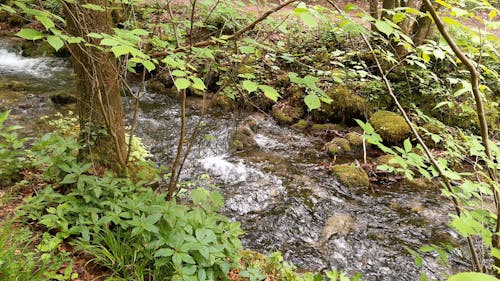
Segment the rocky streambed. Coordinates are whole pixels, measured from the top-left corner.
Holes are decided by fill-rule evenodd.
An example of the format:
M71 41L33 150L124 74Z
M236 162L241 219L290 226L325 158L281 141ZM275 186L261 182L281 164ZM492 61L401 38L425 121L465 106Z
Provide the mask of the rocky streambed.
M276 124L273 118L262 114L235 112L228 114L209 112L201 121L202 129L186 162L182 177L194 184L216 184L226 199L226 206L222 211L234 220L240 221L245 232L242 238L246 247L263 252L281 251L287 260L306 270L324 270L337 267L350 273L361 272L366 280L417 280L421 272L406 248L415 249L424 244L456 241L455 234L447 230L449 208L447 202L436 188L417 188L402 181L379 184L375 191L365 187L345 186L329 173L328 164L332 159L323 148L324 140L316 136ZM13 122L26 127L25 133L33 136L45 130L40 116L67 112L68 106L56 105L50 97L61 92L70 93L73 87L73 77L66 62L60 59L26 58L20 56L19 51L9 45L0 45L0 110L12 109ZM173 159L179 134L180 114L178 102L174 96L163 95L150 91L141 96L136 134L141 137L157 162L169 165ZM192 98L188 110L188 127L191 131L200 120L200 99ZM235 149L231 137L243 126L248 129L252 143L242 144L244 149ZM429 255L424 257L425 272L429 277L439 279L443 268ZM349 154L337 159L338 163L354 161L360 155ZM133 102L125 98L126 107L130 112ZM459 267L452 257L452 267Z

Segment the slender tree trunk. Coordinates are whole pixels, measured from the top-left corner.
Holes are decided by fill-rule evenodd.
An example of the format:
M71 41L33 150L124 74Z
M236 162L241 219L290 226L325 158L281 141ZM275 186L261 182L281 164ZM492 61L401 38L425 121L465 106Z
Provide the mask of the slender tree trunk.
M420 46L420 45L424 44L425 40L433 36L434 34L434 27L432 19L429 15L425 15L427 16L420 17L418 18L413 27L413 41L416 46ZM420 10L423 14L427 14L428 10L425 4L423 2L420 9Z
M112 169L116 172L121 172L125 166L126 156L126 150L123 108L119 88L119 74L116 61L112 54L84 44L71 44L70 48L73 56L73 63L76 76L76 84L79 96L78 103L78 111L81 129L80 139L84 145L79 154L82 160L89 160L98 165L102 165ZM67 30L70 34L84 38L95 44L99 43L85 36L91 32L112 34L112 18L108 8L106 12L82 8L82 4L92 4L107 7L110 3L106 0L81 0L70 3L64 2L64 11L67 22Z
M370 0L370 8L369 6L370 12L370 16L374 18L375 19L379 19L378 6L379 0ZM376 27L372 22L371 26L371 30L373 31L376 31Z

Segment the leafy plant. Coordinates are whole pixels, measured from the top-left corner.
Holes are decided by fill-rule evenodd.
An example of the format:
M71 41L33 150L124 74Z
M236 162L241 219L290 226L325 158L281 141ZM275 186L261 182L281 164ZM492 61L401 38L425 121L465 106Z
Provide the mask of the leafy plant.
M22 127L18 126L6 126L5 123L9 115L10 111L5 111L0 113L0 182L5 181L9 181L12 177L16 178L16 174L23 168L27 166L29 162L28 159L29 157L27 153L24 149L24 145L28 138L20 138L16 131Z
M72 280L78 277L78 273L73 273L71 260L65 252L58 253L55 249L49 249L43 246L43 242L36 245L37 236L26 228L17 226L10 220L5 220L0 225L0 279L5 281L24 280L46 281L53 280Z

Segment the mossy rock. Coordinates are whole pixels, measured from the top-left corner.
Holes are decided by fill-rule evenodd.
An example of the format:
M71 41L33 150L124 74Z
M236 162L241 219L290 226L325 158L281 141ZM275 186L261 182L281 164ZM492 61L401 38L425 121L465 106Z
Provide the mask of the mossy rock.
M255 149L259 147L255 139L254 134L250 128L241 126L243 127L239 127L229 135L229 150L233 152L236 151L245 151Z
M237 109L237 103L231 98L225 95L217 94L216 95L212 101L212 106L222 111L223 112L230 112L236 109Z
M294 129L300 131L302 131L306 129L310 126L310 123L307 121L303 119L300 119L298 122L291 126Z
M320 109L312 111L311 115L312 115L314 121L321 122L340 122L346 124L355 124L354 119L365 119L369 114L369 103L362 97L350 92L346 86L331 87L326 93L333 101L329 104L324 103Z
M0 82L0 88L2 88L11 90L16 91L23 91L29 89L28 84L27 84L23 82L12 80L8 81L4 81Z
M276 104L272 107L272 115L278 124L283 125L292 125L295 121L299 119L304 115L304 111L301 107L297 106L292 106L285 102L280 103Z
M327 124L313 124L311 127L311 132L312 134L317 136L322 135L327 135L332 132L335 131L339 131L345 128L342 125L330 123L325 123Z
M340 165L335 165L331 167L331 171L334 176L339 180L339 182L348 187L368 187L370 183L369 178L367 174L363 168L350 164L344 164Z
M77 101L76 95L73 93L69 93L65 91L61 91L50 95L49 98L54 104L61 105L66 105L76 103Z
M362 135L356 132L350 132L345 135L345 139L348 141L351 146L359 147L363 145L363 139Z
M408 137L410 133L410 128L405 121L403 117L395 113L387 111L378 111L372 115L370 119L370 122L379 135L381 136L383 140L392 143L396 143L401 141Z
M160 80L156 79L152 79L152 80L147 81L145 86L147 91L155 93L165 93L166 91L166 86Z
M326 150L327 148L327 153L331 156L345 153L351 151L351 147L350 146L349 141L343 138L336 137L329 142L325 144Z
M22 51L22 55L25 57L30 57L49 56L55 56L56 52L54 48L49 44L47 42L43 42L25 41L21 46Z
M392 160L396 157L395 156L388 154L387 155L383 155L376 158L375 161L377 165L386 165L395 168L401 168L401 166L399 164L395 163L394 164Z

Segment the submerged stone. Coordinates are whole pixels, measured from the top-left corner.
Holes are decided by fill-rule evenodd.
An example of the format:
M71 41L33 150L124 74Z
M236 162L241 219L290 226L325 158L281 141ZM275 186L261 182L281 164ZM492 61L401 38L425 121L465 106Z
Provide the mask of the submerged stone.
M239 127L229 135L229 147L230 151L242 151L259 148L258 144L255 139L254 134L250 128L246 127Z
M335 235L344 236L354 229L356 224L355 219L351 216L347 214L335 214L328 218L328 219L320 234L317 244L320 248L323 248L330 238Z
M369 183L369 178L367 174L363 168L354 165L346 164L340 165L335 165L331 167L331 171L334 176L339 180L339 182L348 187L368 187L370 182Z
M387 111L379 111L371 115L370 122L379 135L381 136L383 140L392 143L400 142L410 135L410 128L406 122L403 117L395 113Z

